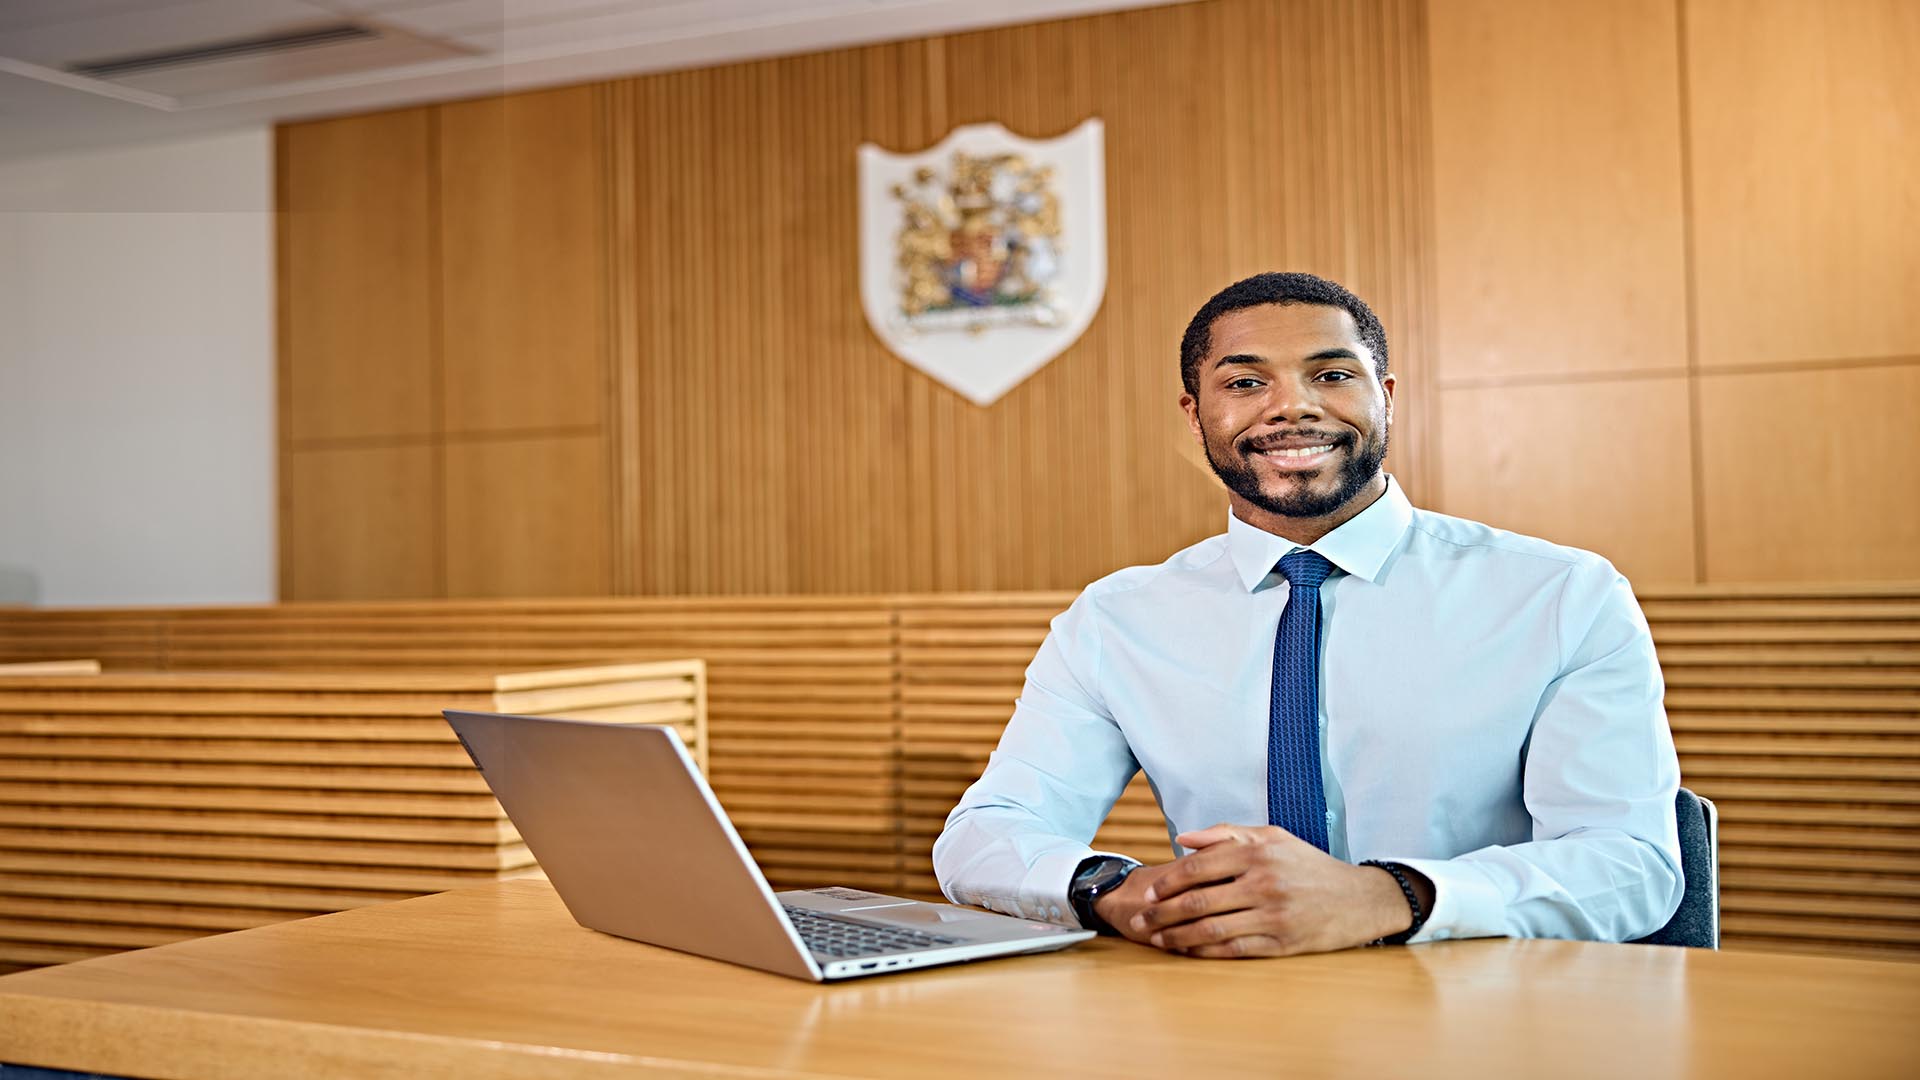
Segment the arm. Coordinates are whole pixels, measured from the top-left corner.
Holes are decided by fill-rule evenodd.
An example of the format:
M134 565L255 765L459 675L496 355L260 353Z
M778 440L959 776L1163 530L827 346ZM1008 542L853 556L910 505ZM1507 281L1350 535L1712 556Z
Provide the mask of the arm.
M1076 922L1067 899L1069 881L1077 865L1094 851L1087 844L1138 767L1127 742L1098 695L1099 629L1091 600L1085 595L1057 619L1031 665L1015 711L983 775L964 794L933 849L935 870L945 895L955 902L982 906L1013 915L1068 924Z
M1563 655L1561 674L1545 689L1525 752L1523 796L1534 821L1532 842L1473 851L1449 860L1387 857L1418 870L1436 886L1433 914L1415 941L1481 936L1550 937L1613 941L1630 940L1658 929L1677 907L1683 890L1673 801L1679 782L1678 765L1663 706L1663 685L1648 626L1625 580L1602 562L1575 566L1563 588L1558 623Z

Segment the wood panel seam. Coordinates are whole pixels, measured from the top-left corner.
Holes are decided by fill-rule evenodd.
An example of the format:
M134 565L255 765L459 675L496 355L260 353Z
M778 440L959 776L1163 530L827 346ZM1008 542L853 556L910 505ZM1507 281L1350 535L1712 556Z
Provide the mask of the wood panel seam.
M1691 113L1690 56L1686 0L1674 0L1675 33L1682 213L1683 275L1686 333L1687 402L1689 423L1689 476L1695 582L1705 583L1709 578L1706 521L1705 467L1699 380L1699 351L1698 286Z
M442 167L441 106L427 110L428 217L428 309L430 405L434 412L431 431L435 438L431 448L433 505L435 596L445 597L448 593L449 567L448 502L448 476L445 440L448 410L446 402L444 268L444 206Z

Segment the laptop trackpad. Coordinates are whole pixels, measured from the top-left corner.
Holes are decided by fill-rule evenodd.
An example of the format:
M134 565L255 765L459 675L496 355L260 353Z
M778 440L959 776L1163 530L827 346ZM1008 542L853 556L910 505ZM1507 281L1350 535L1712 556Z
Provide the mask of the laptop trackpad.
M900 906L877 906L870 908L848 908L840 909L842 913L851 915L864 914L883 917L892 922L909 923L951 923L982 919L997 919L1005 917L989 912L938 904L916 902Z

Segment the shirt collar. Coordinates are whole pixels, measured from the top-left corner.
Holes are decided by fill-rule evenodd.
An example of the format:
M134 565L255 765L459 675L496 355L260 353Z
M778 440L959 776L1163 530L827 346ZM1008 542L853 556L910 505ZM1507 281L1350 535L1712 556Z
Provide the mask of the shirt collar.
M1228 541L1230 555L1243 585L1250 591L1256 591L1282 557L1306 545L1326 558L1348 574L1374 583L1412 521L1412 506L1390 474L1386 491L1369 506L1313 544L1301 545L1243 522L1229 512Z

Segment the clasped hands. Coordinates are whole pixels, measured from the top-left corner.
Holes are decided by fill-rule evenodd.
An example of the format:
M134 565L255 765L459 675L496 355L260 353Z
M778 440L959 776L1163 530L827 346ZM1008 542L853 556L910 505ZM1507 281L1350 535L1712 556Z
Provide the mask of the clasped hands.
M1278 827L1222 824L1176 836L1175 842L1191 851L1166 865L1138 867L1119 887L1095 900L1094 911L1128 939L1188 956L1232 958L1278 956L1337 950L1364 944L1408 929L1413 918L1403 892L1390 874L1378 868L1347 864Z

